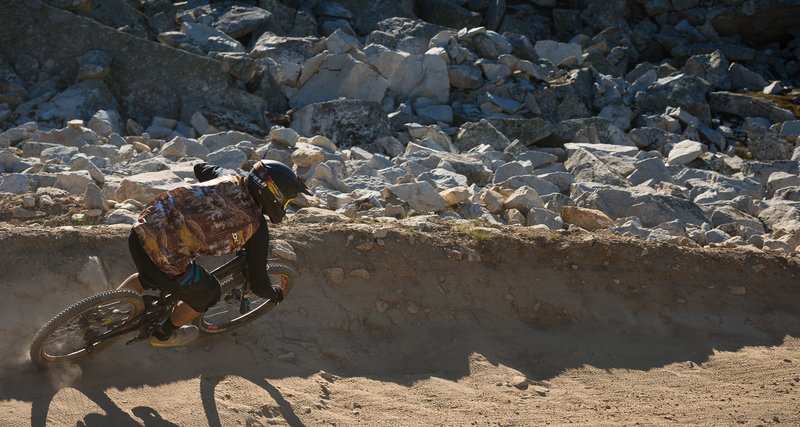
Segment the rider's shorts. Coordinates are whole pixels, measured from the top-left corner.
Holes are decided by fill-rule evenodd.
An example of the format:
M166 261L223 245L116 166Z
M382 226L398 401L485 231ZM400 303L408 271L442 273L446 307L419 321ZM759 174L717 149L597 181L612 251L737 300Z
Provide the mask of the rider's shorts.
M175 276L167 274L158 268L143 249L136 233L132 231L129 237L129 249L133 260L139 274L139 279L144 289L151 289L162 290L175 295L197 312L204 312L218 301L220 297L220 285L217 279L195 262L191 262L183 274Z

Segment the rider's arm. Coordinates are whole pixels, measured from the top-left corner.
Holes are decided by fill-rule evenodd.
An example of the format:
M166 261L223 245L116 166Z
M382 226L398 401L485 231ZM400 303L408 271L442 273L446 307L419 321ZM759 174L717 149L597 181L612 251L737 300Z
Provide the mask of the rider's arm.
M245 244L248 278L252 292L261 297L279 301L284 298L279 286L273 286L270 281L267 271L267 264L269 245L269 234L266 220L262 216L260 225L258 229Z
M230 169L224 168L208 163L203 162L194 165L193 169L194 173L198 180L198 181L202 182L217 178L224 175L232 175L237 173Z

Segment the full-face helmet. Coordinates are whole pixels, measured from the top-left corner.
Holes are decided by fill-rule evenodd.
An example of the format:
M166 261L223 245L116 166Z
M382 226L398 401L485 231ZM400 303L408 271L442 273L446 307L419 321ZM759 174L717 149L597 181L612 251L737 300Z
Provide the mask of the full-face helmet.
M298 176L287 166L281 162L270 160L259 160L253 167L247 177L248 188L254 198L260 205L264 214L268 215L271 221L276 224L281 222L285 216L287 204L300 193L311 194L306 186Z

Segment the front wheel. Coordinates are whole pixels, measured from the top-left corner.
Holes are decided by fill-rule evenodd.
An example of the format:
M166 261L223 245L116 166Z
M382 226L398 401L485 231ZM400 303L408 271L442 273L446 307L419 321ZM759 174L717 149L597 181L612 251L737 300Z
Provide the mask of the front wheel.
M144 311L144 304L140 295L134 291L124 290L111 290L99 293L78 302L64 310L47 322L35 335L30 348L30 359L36 366L45 367L53 363L71 361L105 349L119 339L121 335L97 342L97 338L104 333L134 318Z
M216 334L230 331L246 324L263 315L278 305L274 302L251 293L249 297L249 310L244 313L240 312L242 297L242 288L246 280L241 269L237 269L222 276L217 276L221 286L221 296L219 301L195 319L194 324L203 332L209 334ZM294 278L297 274L295 270L283 263L270 261L268 265L268 274L272 283L280 285L286 298L292 288Z

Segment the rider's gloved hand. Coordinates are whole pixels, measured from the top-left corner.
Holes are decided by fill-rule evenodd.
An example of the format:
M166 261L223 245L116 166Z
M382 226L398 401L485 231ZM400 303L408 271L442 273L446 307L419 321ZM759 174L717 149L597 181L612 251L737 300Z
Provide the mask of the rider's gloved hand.
M273 293L273 296L269 299L274 302L278 303L283 301L284 297L283 291L281 287L278 285L271 285L271 289Z
M269 299L275 302L281 302L284 298L283 292L282 288L278 285L268 283L264 285L266 286L255 287L255 285L252 289L253 293L254 293L260 297Z

